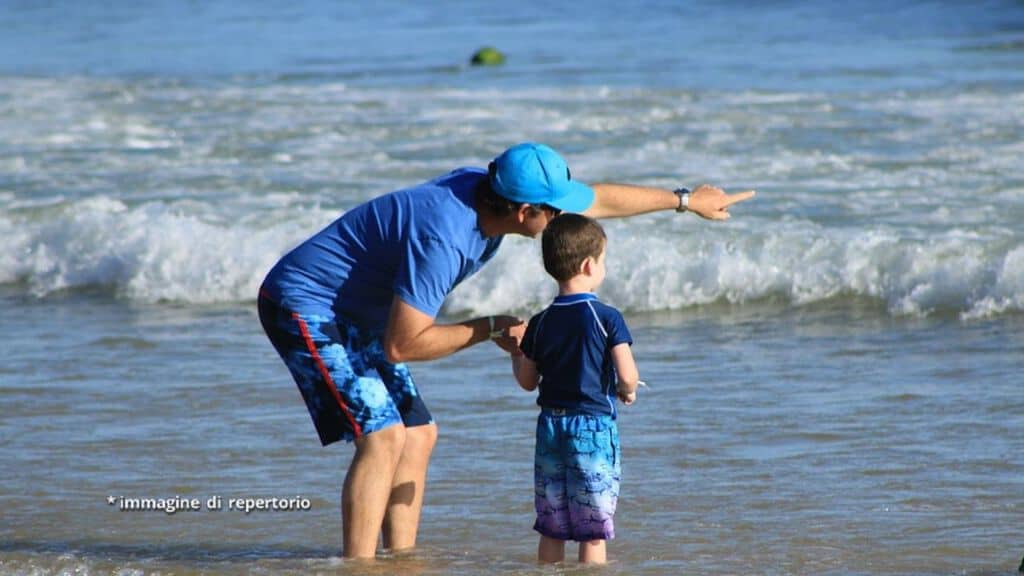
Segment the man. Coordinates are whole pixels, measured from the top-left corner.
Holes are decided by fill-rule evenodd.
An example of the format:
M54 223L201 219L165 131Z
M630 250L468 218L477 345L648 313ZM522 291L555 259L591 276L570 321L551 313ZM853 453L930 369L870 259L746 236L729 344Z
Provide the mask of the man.
M416 388L405 362L438 359L489 339L508 352L515 350L525 328L515 316L494 316L441 325L434 321L448 293L493 257L506 233L535 237L562 210L598 218L627 216L660 210L692 211L707 219L728 219L728 206L753 196L753 191L730 195L712 186L672 191L622 184L597 184L591 187L572 179L565 162L551 147L527 142L504 151L487 169L462 168L420 185L379 197L353 209L283 257L269 273L260 290L259 308L262 325L296 381L323 445L342 439L354 442L356 449L342 490L343 556L353 558L373 558L381 531L385 548L402 551L415 545L429 459L437 437L437 427Z

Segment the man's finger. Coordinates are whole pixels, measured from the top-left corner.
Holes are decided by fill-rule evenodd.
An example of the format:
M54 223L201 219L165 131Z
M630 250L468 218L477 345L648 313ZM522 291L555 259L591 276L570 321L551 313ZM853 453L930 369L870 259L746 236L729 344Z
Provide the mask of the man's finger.
M722 205L723 208L736 203L750 199L756 195L756 191L750 190L733 194L727 195Z

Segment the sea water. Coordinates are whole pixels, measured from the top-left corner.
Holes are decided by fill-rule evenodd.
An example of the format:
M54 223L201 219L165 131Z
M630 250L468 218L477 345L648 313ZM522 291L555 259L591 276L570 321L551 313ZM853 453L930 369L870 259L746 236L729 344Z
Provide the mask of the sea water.
M1013 574L1024 551L1024 10L1016 2L690 3L467 4L444 0L432 3L157 4L9 3L0 7L0 349L0 572L21 574L264 573L552 574L578 572L576 565L536 567L532 503L533 397L516 388L507 358L487 344L412 369L440 428L416 552L369 565L340 561L340 489L352 447L321 448L293 383L259 328L253 300L262 277L281 254L359 202L464 165L481 166L507 146L529 138L563 151L578 179L673 187L711 182L733 191L758 190L725 224L667 212L608 222L608 278L599 296L625 312L642 377L651 384L620 413L624 478L607 574ZM554 297L534 240L508 237L495 261L449 296L442 320L500 313L533 314ZM502 68L470 68L471 52L490 43L507 53Z

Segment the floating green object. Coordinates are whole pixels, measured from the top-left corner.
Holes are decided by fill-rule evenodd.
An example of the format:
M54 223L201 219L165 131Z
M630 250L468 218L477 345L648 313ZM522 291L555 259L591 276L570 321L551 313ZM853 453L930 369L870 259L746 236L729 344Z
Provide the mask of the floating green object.
M503 64L505 60L505 55L495 48L490 46L481 48L474 53L471 60L471 64L475 66L495 66Z

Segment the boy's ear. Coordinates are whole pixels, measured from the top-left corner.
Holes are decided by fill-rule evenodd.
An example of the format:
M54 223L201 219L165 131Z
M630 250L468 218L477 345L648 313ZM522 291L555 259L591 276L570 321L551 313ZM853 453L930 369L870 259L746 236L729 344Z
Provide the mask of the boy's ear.
M592 270L594 265L596 264L596 260L592 257L588 256L581 263L579 273L583 274L588 276L592 274Z

